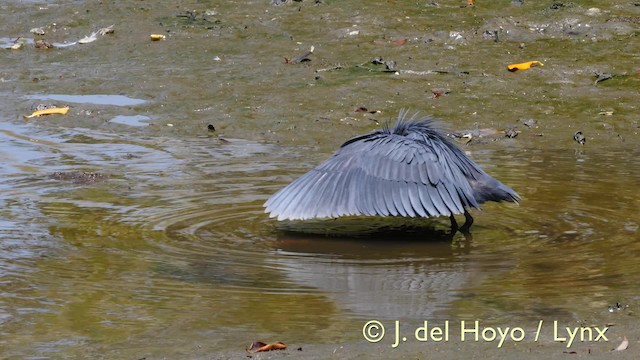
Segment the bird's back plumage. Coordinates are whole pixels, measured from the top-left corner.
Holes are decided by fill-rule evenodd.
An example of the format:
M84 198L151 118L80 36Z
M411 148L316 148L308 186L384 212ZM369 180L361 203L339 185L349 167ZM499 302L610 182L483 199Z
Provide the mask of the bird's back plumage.
M428 217L464 213L466 208L479 208L479 204L486 201L506 201L517 202L518 194L510 188L488 175L441 132L432 118L406 119L406 112L401 112L394 128L385 127L371 133L353 138L344 143L332 157L276 193L265 203L266 211L279 220L300 220L358 215L379 216Z

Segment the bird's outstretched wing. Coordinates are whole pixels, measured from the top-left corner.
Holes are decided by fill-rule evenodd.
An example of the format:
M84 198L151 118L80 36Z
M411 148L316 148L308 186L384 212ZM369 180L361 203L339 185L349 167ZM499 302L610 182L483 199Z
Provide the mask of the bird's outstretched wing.
M451 143L430 126L430 119L423 119L424 129L403 127L402 118L394 129L385 129L349 140L330 158L273 195L265 204L266 212L280 220L299 220L357 215L428 217L463 213L466 207L479 207L468 179L479 168L458 149L452 152Z

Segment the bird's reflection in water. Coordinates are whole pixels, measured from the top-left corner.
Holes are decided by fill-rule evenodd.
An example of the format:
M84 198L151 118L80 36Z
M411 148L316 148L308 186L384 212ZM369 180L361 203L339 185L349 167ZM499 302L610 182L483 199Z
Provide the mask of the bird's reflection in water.
M405 224L388 224L382 227L368 228L367 234L359 233L357 237L334 233L328 236L291 232L291 225L287 231L281 230L276 244L278 256L272 259L290 280L301 286L315 288L327 296L348 314L360 318L374 317L381 319L414 319L419 318L448 319L451 304L462 296L465 289L481 280L496 269L483 269L483 265L467 255L472 251L471 240L458 234L452 243L452 234L448 230L442 230L429 226L418 227ZM346 231L359 222L353 219L351 223L343 223L333 225Z

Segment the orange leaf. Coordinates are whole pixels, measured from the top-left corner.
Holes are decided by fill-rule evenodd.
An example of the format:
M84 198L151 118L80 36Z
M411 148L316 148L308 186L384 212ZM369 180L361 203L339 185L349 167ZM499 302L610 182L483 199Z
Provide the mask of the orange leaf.
M287 345L281 342L272 343L268 344L263 343L263 342L258 341L249 345L246 350L250 353L264 352L268 351L277 350L283 350L287 348Z

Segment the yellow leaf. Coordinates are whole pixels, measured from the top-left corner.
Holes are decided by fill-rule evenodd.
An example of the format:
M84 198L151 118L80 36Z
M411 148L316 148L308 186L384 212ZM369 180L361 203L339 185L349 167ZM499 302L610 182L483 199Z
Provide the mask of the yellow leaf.
M59 114L65 115L68 112L69 108L67 105L67 107L59 108L52 108L41 110L35 111L30 115L25 115L24 118L30 118L42 116L44 115Z
M520 70L526 70L536 66L544 66L544 64L538 61L530 61L528 62L513 64L508 65L507 68L509 71L514 72Z

